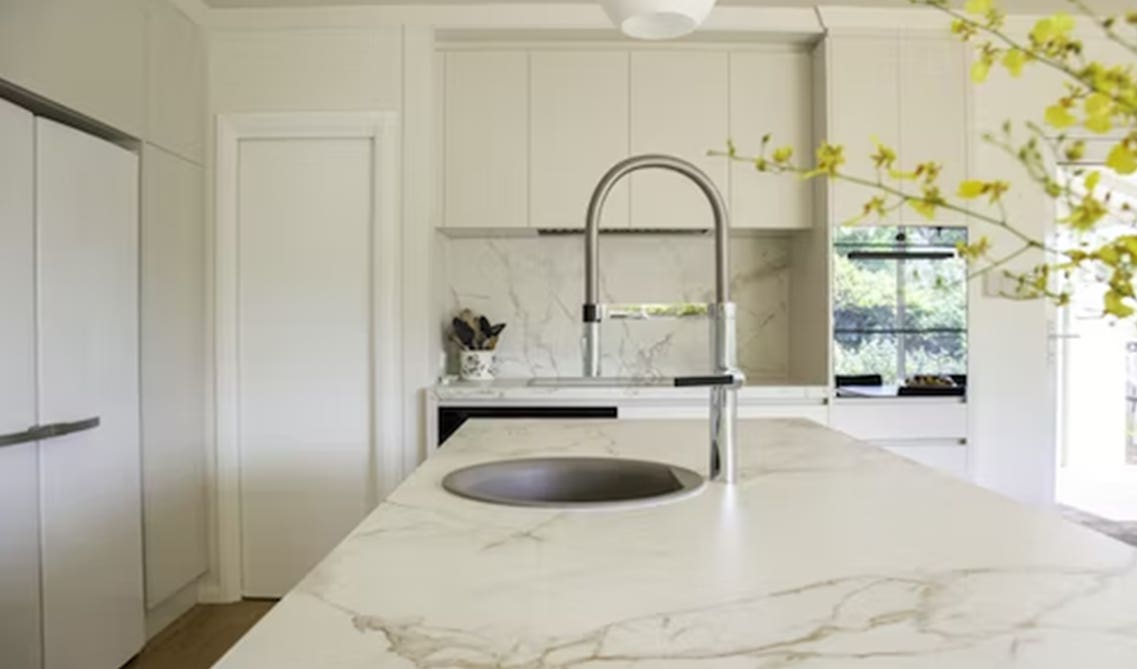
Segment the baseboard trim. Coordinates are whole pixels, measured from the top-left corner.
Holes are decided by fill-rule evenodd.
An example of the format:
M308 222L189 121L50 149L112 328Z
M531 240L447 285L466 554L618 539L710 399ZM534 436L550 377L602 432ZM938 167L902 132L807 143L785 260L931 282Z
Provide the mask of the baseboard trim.
M196 579L157 605L148 609L146 613L146 637L148 641L164 630L171 624L198 603L198 583Z

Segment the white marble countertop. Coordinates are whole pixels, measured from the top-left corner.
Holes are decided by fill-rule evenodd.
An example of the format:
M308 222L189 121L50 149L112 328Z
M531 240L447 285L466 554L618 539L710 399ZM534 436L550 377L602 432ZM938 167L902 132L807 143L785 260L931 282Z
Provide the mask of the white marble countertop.
M713 484L693 498L638 510L574 512L497 507L450 496L438 487L443 474L466 464L538 454L607 454L664 460L701 470L708 451L704 421L540 421L471 422L406 481L230 651L218 667L261 669L367 667L485 669L768 668L989 669L997 667L1127 669L1137 667L1137 550L1042 511L1029 508L802 420L753 420L740 424L744 480L734 488Z
M515 378L484 382L454 381L436 384L430 391L440 403L498 402L507 401L530 402L610 402L615 403L658 402L691 403L707 400L708 389L699 387L683 388L629 385L597 386L562 385L558 386L532 386L527 378ZM739 402L743 404L794 403L821 403L829 397L829 390L826 386L781 384L748 384L738 390Z

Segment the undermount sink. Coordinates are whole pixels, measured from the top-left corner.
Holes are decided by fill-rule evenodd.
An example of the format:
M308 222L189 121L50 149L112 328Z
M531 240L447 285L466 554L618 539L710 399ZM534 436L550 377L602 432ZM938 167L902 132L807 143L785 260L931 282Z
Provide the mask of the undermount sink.
M663 501L672 501L697 493L706 482L702 476L686 468L651 461L594 457L547 457L499 461L472 466L453 471L443 479L442 484L447 491L465 498L502 505L550 508L584 508L640 505Z

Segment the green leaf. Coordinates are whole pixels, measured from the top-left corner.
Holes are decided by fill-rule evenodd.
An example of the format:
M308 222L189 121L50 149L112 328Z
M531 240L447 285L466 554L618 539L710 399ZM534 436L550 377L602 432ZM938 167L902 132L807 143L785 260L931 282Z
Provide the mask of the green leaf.
M1123 296L1114 289L1107 291L1104 297L1104 309L1105 313L1121 319L1127 318L1135 312L1134 308L1126 303Z
M1025 52L1019 49L1011 49L1007 51L1002 60L1003 65L1012 77L1019 77L1028 58Z
M1092 194L1099 182L1101 177L1101 173L1095 170L1089 173L1084 180L1084 185L1088 193Z
M1105 164L1119 174L1126 175L1132 174L1137 171L1137 156L1123 141L1114 146L1108 155Z
M919 213L925 218L929 220L933 220L936 212L936 204L923 200L909 200L909 206L914 210Z
M964 180L959 186L957 193L958 196L964 199L973 199L982 195L986 190L986 185L983 181L977 180Z
M964 6L964 10L970 14L982 16L985 15L993 9L993 0L967 0Z
M1052 127L1060 129L1068 127L1076 123L1076 119L1069 111L1066 107L1061 104L1054 104L1047 108L1045 112L1045 122Z
M991 64L985 60L977 60L972 66L970 72L971 80L975 83L984 83L989 76Z

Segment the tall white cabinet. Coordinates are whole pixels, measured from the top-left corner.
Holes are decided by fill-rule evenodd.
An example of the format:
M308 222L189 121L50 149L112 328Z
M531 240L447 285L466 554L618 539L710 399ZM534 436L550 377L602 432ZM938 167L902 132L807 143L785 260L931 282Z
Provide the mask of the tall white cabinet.
M0 329L0 428L0 435L16 435L36 423L35 325L33 244L34 240L34 117L24 110L0 100L0 278L0 304L4 305L4 325ZM40 571L38 470L39 451L35 442L0 444L0 622L0 665L18 668L39 666L41 654L40 631L39 575Z
M107 142L0 102L0 133L5 148L0 169L2 265L5 317L0 362L5 379L0 417L5 435L24 433L24 442L0 447L0 498L4 499L0 613L0 665L16 668L120 667L136 653L143 643L143 576L141 538L137 294L138 169L136 155Z

